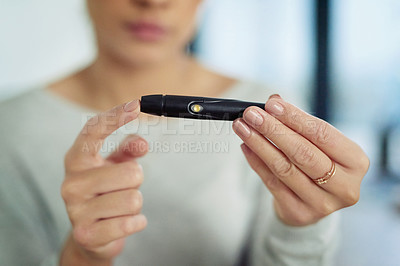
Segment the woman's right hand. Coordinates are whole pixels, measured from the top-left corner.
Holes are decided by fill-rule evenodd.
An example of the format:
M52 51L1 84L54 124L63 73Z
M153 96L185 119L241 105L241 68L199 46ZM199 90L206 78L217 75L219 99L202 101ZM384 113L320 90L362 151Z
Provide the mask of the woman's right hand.
M145 140L137 136L128 136L118 149L107 158L102 158L99 153L105 138L123 125L137 118L140 111L138 100L128 103L114 108L90 119L86 124L65 157L65 166L66 174L61 191L72 226L72 231L63 250L60 261L60 265L108 265L112 263L112 259L122 251L125 237L143 230L147 224L146 218L140 213L142 206L142 195L138 189L143 180L143 174L141 166L136 162L135 158L146 154L149 146Z

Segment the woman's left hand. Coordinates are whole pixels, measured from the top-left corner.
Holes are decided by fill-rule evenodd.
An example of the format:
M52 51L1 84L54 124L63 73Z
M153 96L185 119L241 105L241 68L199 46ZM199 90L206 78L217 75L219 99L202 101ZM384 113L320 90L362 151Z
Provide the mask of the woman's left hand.
M261 178L274 197L275 210L279 218L286 224L294 226L303 226L315 223L324 217L338 210L355 204L359 200L361 182L369 167L369 160L360 147L328 123L313 116L282 100L281 96L273 95L267 102L265 107L266 111L256 107L250 107L244 112L243 119L237 119L233 124L233 129L244 142L242 149L250 165Z

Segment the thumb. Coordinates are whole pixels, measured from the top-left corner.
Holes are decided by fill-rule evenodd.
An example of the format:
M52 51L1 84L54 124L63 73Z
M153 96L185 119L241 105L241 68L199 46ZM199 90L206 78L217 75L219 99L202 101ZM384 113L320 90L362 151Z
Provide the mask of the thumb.
M148 151L148 144L146 140L141 137L137 135L131 135L127 137L126 137L119 146L118 149L108 156L107 160L112 162L117 163L128 161L145 155Z

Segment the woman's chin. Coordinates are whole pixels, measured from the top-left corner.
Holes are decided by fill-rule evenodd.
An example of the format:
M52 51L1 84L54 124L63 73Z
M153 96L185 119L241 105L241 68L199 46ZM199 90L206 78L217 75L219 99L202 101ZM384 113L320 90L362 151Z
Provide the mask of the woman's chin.
M169 59L168 58L165 52L161 53L160 51L152 51L149 49L131 49L128 51L119 51L117 61L121 62L123 64L128 66L143 67L160 64L164 62Z

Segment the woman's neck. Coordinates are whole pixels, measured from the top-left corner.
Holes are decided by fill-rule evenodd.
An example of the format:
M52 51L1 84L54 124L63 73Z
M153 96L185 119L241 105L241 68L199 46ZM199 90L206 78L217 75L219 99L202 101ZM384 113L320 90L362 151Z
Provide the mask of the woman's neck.
M89 67L61 81L51 85L50 89L70 100L87 107L98 110L107 110L118 104L139 98L143 95L160 93L167 94L186 94L212 96L217 96L232 85L234 80L221 76L206 70L197 64L195 60L187 56L182 55L178 58L146 66L127 66L110 60L106 57L99 56Z
M96 61L81 73L81 79L85 85L88 94L96 99L98 103L110 106L137 98L145 94L162 93L169 93L178 92L181 84L185 82L186 77L191 74L194 66L193 60L187 57L183 56L168 61L150 65L140 66L130 66L122 65L116 62L111 61L106 58L99 57Z

